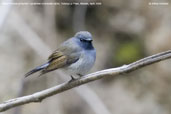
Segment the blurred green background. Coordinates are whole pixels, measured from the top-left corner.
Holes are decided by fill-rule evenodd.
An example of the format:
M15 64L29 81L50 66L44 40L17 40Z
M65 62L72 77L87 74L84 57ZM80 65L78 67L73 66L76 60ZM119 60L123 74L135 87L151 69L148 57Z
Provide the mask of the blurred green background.
M147 56L171 49L170 48L171 38L171 0L114 0L94 1L88 0L84 2L99 2L103 5L90 5L86 6L80 5L0 5L0 102L20 96L27 95L46 89L64 82L70 80L70 76L63 76L62 71L53 72L38 78L36 74L31 77L25 79L24 74L31 69L45 62L48 57L59 45L61 43L74 35L77 31L86 30L92 33L94 41L93 42L97 52L97 58L96 63L91 72L98 71L104 69L121 66L130 63ZM25 105L3 112L3 114L89 114L171 114L171 69L171 60L167 60L149 66L131 73L122 75L117 77L110 77L86 84L86 89L84 85L46 99L40 103L33 103ZM7 2L13 2L17 3L24 2L36 2L41 3L56 2L58 3L62 1L48 0L0 0L0 3ZM164 2L169 4L167 5L149 5L153 2ZM78 0L69 2L81 2Z

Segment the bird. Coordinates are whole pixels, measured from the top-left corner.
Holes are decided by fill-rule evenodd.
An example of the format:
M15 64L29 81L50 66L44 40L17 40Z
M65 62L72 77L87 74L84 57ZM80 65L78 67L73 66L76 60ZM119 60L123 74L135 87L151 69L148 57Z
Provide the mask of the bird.
M85 74L89 72L94 65L96 58L96 51L94 47L92 42L93 40L91 33L87 31L82 31L78 32L72 37L62 43L48 58L47 62L33 69L24 75L27 77L39 71L41 71L40 72L39 76L58 69L63 69L71 76L71 80L75 80L76 78L72 77L76 75L80 77L84 76Z

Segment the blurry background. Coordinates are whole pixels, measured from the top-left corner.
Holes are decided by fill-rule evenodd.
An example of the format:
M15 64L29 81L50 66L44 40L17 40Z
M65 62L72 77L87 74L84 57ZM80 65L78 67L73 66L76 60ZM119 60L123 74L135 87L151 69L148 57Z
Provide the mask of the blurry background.
M63 76L62 71L53 72L38 78L36 74L26 79L23 78L24 74L31 69L45 62L48 56L57 48L60 43L73 36L77 31L86 30L92 33L94 40L94 45L97 51L97 60L95 65L91 72L127 64L147 56L163 51L169 50L171 41L171 9L170 0L104 0L101 5L86 6L64 5L1 5L0 8L0 102L20 96L27 95L46 89L64 82L70 80L70 76ZM3 114L88 114L171 114L171 69L171 60L167 60L149 66L128 74L116 77L111 77L92 82L88 84L78 87L57 95L48 98L39 103L33 103L25 105L3 112ZM6 2L36 2L33 0L0 0L1 3ZM170 3L167 5L150 5L151 2L163 2ZM35 1L41 3L50 2L57 2L54 0L37 0Z

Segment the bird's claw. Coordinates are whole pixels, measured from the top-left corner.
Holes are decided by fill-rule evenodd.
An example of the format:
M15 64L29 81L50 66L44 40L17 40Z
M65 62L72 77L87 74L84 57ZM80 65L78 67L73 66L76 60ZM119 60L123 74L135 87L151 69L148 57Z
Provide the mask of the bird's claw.
M76 80L76 78L74 78L71 74L71 78L69 82L69 83Z

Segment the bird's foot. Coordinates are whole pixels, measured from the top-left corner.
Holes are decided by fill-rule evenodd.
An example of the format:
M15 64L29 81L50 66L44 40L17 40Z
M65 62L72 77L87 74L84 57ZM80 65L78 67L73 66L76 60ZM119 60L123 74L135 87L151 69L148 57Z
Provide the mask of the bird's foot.
M76 80L76 78L74 78L71 74L71 78L69 82L69 83Z

